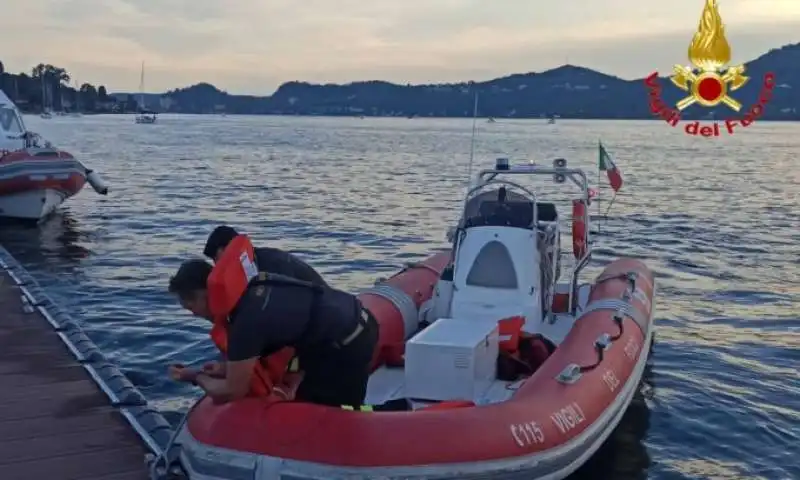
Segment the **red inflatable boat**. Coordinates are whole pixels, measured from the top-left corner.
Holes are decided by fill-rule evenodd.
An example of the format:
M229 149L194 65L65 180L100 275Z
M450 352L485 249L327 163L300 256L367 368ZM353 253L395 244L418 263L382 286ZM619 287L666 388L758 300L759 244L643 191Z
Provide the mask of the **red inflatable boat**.
M96 173L88 169L68 152L54 148L36 134L26 130L22 116L8 97L0 90L0 217L37 221L41 220L48 216L67 199L78 193L87 182L100 194L107 194L108 188Z
M588 208L590 197L585 174L558 159L552 168L526 167L515 169L500 161L495 169L481 172L467 198L463 215L453 236L453 249L415 264L360 294L360 299L381 324L380 346L368 391L369 407L356 411L299 403L246 399L219 407L204 399L191 411L179 436L181 465L191 479L377 479L564 478L585 462L615 428L638 387L647 358L652 335L654 276L639 260L623 259L612 262L589 284L577 279L591 258ZM562 221L554 204L542 202L532 190L506 178L522 175L542 175L579 186L580 192L571 200L572 218ZM570 233L574 264L561 284L561 229ZM404 411L384 411L380 406L404 404Z

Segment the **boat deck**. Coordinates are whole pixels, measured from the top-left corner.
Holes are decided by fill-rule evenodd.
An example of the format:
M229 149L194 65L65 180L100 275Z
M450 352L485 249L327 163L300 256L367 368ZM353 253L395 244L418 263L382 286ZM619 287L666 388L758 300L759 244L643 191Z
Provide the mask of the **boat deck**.
M149 452L159 453L171 431L161 415L149 408L141 395L114 366L107 361L75 323L52 303L24 270L0 246L0 397L0 479L5 480L146 480L148 476L144 455Z

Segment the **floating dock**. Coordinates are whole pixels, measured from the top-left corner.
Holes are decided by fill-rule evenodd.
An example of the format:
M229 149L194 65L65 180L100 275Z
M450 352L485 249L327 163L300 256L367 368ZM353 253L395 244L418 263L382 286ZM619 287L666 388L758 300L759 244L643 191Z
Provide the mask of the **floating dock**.
M146 400L136 388L96 347L72 318L49 298L33 278L4 248L0 246L0 480L146 480L154 477L146 461L160 457L171 442L173 429L160 413L149 407Z

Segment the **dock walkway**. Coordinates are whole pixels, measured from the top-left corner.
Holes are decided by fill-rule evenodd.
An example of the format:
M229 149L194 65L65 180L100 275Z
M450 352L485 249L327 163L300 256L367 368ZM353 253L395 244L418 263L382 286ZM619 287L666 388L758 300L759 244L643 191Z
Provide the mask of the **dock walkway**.
M118 369L106 359L70 316L51 301L31 276L0 246L0 480L146 480L150 477L144 460L147 453L160 454L166 446L172 433L171 427L158 412L148 407L146 400Z

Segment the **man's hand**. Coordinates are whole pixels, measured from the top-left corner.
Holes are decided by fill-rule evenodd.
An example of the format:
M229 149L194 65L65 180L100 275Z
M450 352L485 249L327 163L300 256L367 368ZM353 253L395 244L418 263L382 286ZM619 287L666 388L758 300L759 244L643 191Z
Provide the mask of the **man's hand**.
M221 362L211 362L205 364L202 368L202 373L217 378L225 378L226 374L226 367L225 363Z
M175 364L168 367L168 372L170 376L173 380L181 382L192 383L196 381L196 378L199 372L189 368L182 364Z
M283 383L274 385L271 394L283 401L290 401L294 400L298 388L303 379L303 372L298 372L296 373L288 373L284 376Z

